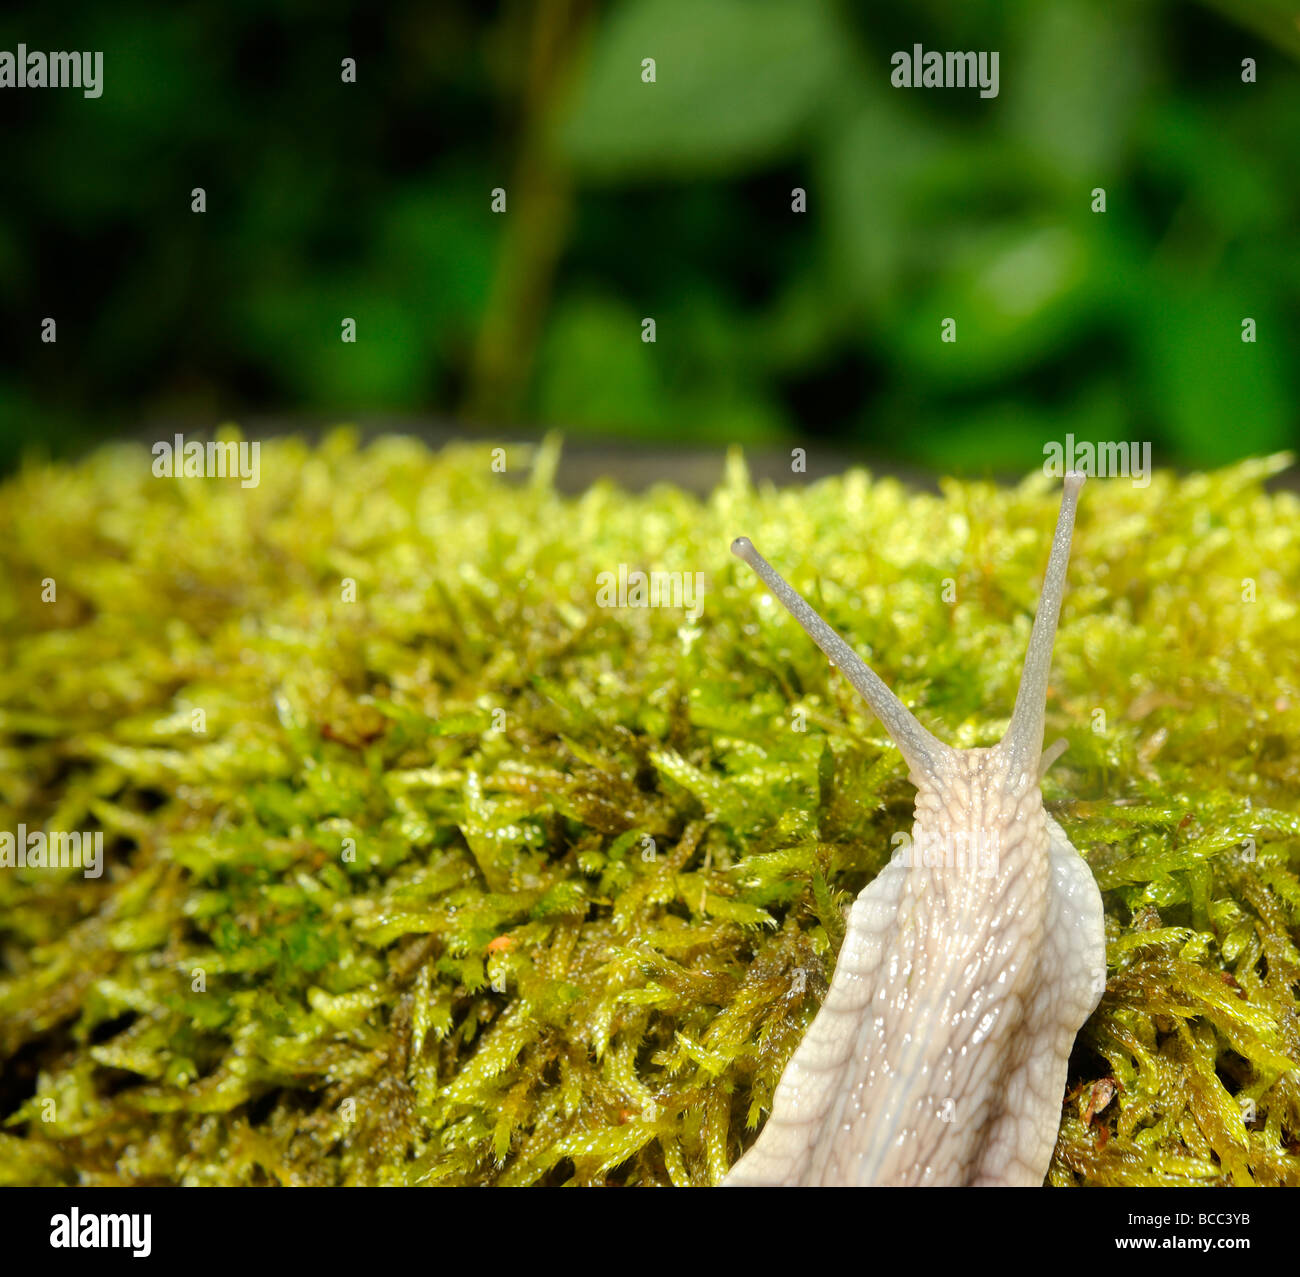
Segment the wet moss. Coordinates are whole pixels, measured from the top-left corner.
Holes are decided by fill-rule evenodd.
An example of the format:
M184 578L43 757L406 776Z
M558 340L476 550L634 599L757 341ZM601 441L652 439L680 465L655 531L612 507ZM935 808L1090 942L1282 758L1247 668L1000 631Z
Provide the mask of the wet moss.
M843 934L843 908L886 862L892 832L909 827L911 794L900 758L853 693L727 551L746 532L853 640L921 719L956 745L991 744L1009 714L1055 517L1057 485L1038 475L1014 490L952 481L933 497L857 472L800 489L753 489L738 458L706 501L666 486L635 496L603 484L567 499L551 487L558 449L509 449L503 476L485 446L430 452L402 438L358 446L342 431L315 448L293 440L264 444L261 482L153 479L143 450L112 448L75 467L30 466L4 485L0 508L0 828L103 831L105 871L0 869L0 1181L46 1183L715 1183L754 1135L783 1067L823 996ZM1048 728L1071 746L1046 779L1047 800L1097 874L1107 909L1109 987L1075 1047L1052 1184L1300 1184L1300 611L1300 507L1262 484L1287 461L1272 457L1203 476L1092 484L1084 492L1055 662ZM597 575L618 568L704 573L704 610L597 607Z

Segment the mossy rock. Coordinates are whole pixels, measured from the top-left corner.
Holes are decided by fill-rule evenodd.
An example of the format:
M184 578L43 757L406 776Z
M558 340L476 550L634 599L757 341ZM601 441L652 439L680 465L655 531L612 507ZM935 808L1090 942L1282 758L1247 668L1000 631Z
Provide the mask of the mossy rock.
M665 486L637 496L601 484L572 499L553 490L557 447L507 449L504 475L486 445L431 452L406 438L358 444L340 431L315 448L294 439L263 444L260 482L154 479L145 449L112 447L75 466L30 465L2 488L0 523L0 830L103 831L104 870L0 868L0 1182L15 1183L359 1184L716 1183L754 1135L783 1068L823 996L843 933L843 908L888 859L891 833L911 827L911 792L900 757L854 693L727 548L748 533L940 737L963 747L994 743L1009 716L1056 513L1059 484L1039 474L1014 489L948 481L936 497L858 471L800 488L754 490L738 456L708 500ZM1300 503L1263 485L1288 459L1271 457L1206 475L1092 483L1084 490L1055 660L1047 739L1069 739L1044 796L1096 874L1107 909L1109 989L1076 1043L1051 1184L1300 1184L1300 609ZM704 573L704 609L598 607L598 576L620 568Z

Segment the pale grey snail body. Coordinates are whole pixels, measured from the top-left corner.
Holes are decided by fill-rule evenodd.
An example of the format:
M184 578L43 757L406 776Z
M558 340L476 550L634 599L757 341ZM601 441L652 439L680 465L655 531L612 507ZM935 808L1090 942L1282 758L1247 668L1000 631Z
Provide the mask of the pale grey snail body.
M1043 806L1040 789L1046 691L1082 475L1067 475L1050 559L1011 722L997 746L967 750L949 748L929 733L834 631L779 576L744 537L732 546L863 695L904 756L917 791L913 836L853 904L829 993L775 1089L772 1112L755 1143L726 1176L726 1185L1040 1185L1055 1146L1071 1044L1106 987L1102 904L1092 873Z

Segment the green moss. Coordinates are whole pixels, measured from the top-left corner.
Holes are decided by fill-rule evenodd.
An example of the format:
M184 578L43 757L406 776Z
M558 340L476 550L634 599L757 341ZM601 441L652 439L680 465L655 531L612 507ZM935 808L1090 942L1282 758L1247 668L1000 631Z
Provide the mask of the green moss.
M862 704L727 549L744 532L843 628L926 724L963 747L995 741L1009 713L1055 516L1057 485L1038 475L1014 491L950 482L936 498L857 472L803 489L753 490L738 458L708 501L665 486L636 497L602 484L571 500L551 488L556 449L510 450L511 475L495 475L486 446L429 452L396 438L361 449L342 431L314 450L296 440L263 445L262 482L155 480L142 449L110 449L75 467L29 467L0 493L0 829L104 830L105 872L95 881L74 870L0 869L1 1180L16 1183L715 1183L752 1135L833 970L846 904L881 867L912 809L902 763ZM1110 987L1076 1045L1052 1183L1300 1183L1300 676L1300 507L1261 486L1284 457L1183 479L1090 484L1083 495L1049 705L1049 733L1071 744L1046 781L1048 803L1092 866L1107 904ZM597 608L597 575L620 565L706 574L705 611Z

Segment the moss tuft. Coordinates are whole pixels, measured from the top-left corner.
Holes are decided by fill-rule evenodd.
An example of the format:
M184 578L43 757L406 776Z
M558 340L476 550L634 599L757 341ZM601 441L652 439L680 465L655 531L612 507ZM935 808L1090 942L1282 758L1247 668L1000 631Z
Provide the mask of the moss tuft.
M570 500L554 492L555 447L509 451L513 475L494 475L486 446L430 452L405 439L359 447L341 431L315 449L294 440L264 444L260 482L154 479L142 449L110 448L76 467L29 466L0 493L0 830L103 831L105 871L0 868L0 1182L50 1183L716 1183L752 1134L833 970L847 904L881 867L912 810L903 764L865 708L727 549L744 532L846 632L926 725L962 747L994 742L1010 710L1055 516L1057 485L1038 475L1013 490L951 481L934 497L856 472L802 489L753 489L738 458L705 502L665 485L637 497L603 483ZM1055 661L1048 731L1071 745L1045 782L1049 805L1094 869L1107 907L1109 990L1076 1045L1052 1184L1300 1184L1300 608L1300 504L1262 486L1287 460L1273 457L1203 476L1092 484L1084 493ZM597 575L620 567L705 574L704 610L597 607Z

